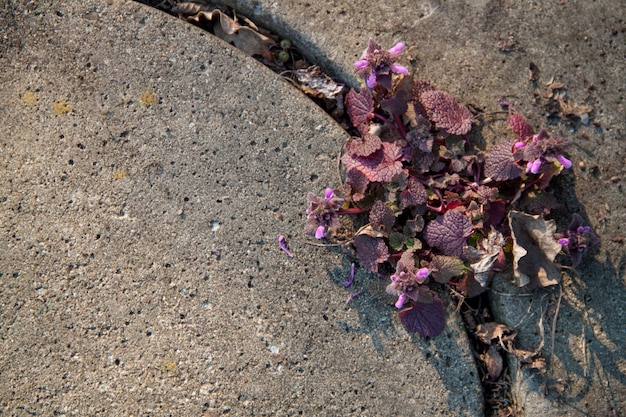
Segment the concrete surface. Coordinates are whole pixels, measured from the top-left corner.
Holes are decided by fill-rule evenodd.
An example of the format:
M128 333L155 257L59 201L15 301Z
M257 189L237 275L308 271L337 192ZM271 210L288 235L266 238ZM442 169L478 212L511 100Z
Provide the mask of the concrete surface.
M531 296L521 293L510 284L511 275L498 275L491 296L497 319L519 330L520 347L533 350L540 344L539 322L543 323L545 338L542 351L550 363L547 374L539 375L517 370L512 362L513 392L520 408L519 413L526 416L626 416L626 354L622 348L626 343L626 255L623 242L626 219L626 200L623 189L626 176L626 66L626 2L605 0L519 1L485 0L366 0L351 2L332 0L319 1L227 0L232 6L292 40L339 77L349 78L354 60L359 58L370 36L387 47L402 39L409 48L403 62L413 73L452 93L462 101L488 113L500 110L496 100L503 96L536 127L548 127L554 134L569 137L573 144L569 154L575 162L575 167L556 182L556 190L563 209L556 212L559 228L566 228L573 212L579 212L601 235L602 245L599 251L586 257L577 274L566 271L562 289L552 288ZM571 103L584 103L594 107L591 125L546 117L545 95L550 80L564 83ZM510 133L497 116L486 116L480 133L488 145L500 142ZM539 78L535 83L528 81L531 63L539 69ZM558 305L554 344L550 331Z
M481 416L482 392L462 327L452 311L446 332L431 341L412 337L402 329L392 305L368 291L346 306L347 292L340 283L347 277L349 261L338 251L306 245L303 230L306 191L319 191L340 181L335 177L336 155L346 136L324 113L277 76L224 43L183 22L136 3L114 0L79 2L3 2L0 11L0 116L0 413L13 416L182 415L433 416ZM278 249L277 235L285 234L296 256L290 259ZM377 279L359 271L355 284L361 289ZM384 281L369 287L384 291Z

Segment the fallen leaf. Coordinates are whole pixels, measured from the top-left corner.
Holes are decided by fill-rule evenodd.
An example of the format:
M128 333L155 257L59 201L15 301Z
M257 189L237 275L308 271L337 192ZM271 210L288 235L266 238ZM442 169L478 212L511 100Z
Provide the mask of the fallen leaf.
M503 235L499 232L492 228L487 237L480 242L481 256L479 260L471 264L470 266L474 272L475 278L483 287L487 286L489 278L489 274L492 269L505 242Z
M243 26L227 15L218 9L208 10L204 6L198 7L193 7L193 3L182 3L171 10L182 15L186 15L186 20L199 26L206 27L216 36L232 44L239 49L250 55L267 55L270 47L276 44L274 40L260 33L252 27Z
M505 342L513 341L517 334L515 330L501 323L493 322L487 322L489 323L479 324L476 328L475 334L484 344L492 344L495 338L498 340L498 344L504 345Z
M503 368L503 359L497 347L492 345L486 353L480 356L481 360L485 363L489 379L493 381L497 380L500 376L502 372Z
M316 66L312 66L304 69L298 69L296 72L296 77L299 83L311 90L317 92L317 97L331 100L335 99L344 92L345 88L344 86L333 81L329 76L322 72L320 68ZM310 91L304 91L311 96Z
M561 250L561 246L554 237L556 230L556 223L552 220L547 221L538 215L534 216L512 210L509 214L509 223L513 240L514 273L518 286L528 286L532 288L539 288L557 284L561 281L560 269L553 262L556 256Z

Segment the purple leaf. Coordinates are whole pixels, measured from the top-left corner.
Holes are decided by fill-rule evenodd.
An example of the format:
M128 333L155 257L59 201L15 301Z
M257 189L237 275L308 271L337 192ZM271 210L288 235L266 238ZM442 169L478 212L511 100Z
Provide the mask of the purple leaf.
M437 156L430 152L422 152L418 151L414 153L411 163L414 169L420 173L425 173L432 170L433 172L437 171L436 167L436 163L438 160ZM441 168L443 168L443 163Z
M428 112L428 118L435 123L437 128L442 129L452 134L459 135L464 135L470 131L474 118L467 108L459 104L453 96L445 92L433 90L423 92L420 98L421 101Z
M411 206L415 206L423 204L427 201L427 193L425 188L419 180L412 176L408 178L406 189L402 191L400 197L401 201L400 204L403 209Z
M426 81L420 79L414 80L412 92L412 99L416 115L420 115L425 118L427 118L427 111L424 106L420 99L420 98L424 92L436 90L434 86Z
M373 229L378 232L382 232L387 235L391 230L396 220L393 210L387 206L383 201L377 200L372 207L370 211L369 218L370 224Z
M485 159L485 175L496 181L503 181L518 178L524 170L515 161L514 156L512 151L513 147L513 141L508 141L494 146L487 155Z
M436 295L431 303L419 303L411 302L409 307L400 311L399 316L402 324L407 330L414 333L418 333L423 337L433 337L439 335L444 328L446 315L445 308L441 300Z
M403 272L415 276L418 268L416 268L414 254L414 250L405 250L401 256L396 265L396 269L395 274L397 276Z
M381 139L377 136L369 133L365 133L360 137L352 137L345 145L347 153L357 156L369 156L382 147Z
M354 239L354 245L357 251L357 255L363 266L374 273L378 273L378 264L386 261L389 257L388 249L383 239L376 238L366 235L357 235Z
M346 183L350 188L350 193L353 201L359 201L364 198L367 188L370 182L365 175L360 171L356 169L350 169L346 175Z
M431 127L431 123L427 120L421 116L417 116L417 120L418 126L407 133L407 140L413 147L418 149L423 152L432 152L432 148L434 143L434 138L430 132Z
M353 124L360 132L364 134L368 132L368 128L369 122L373 114L373 99L371 93L365 89L363 89L359 92L357 92L353 89L351 89L346 96L346 100L345 100L347 112Z
M407 102L409 94L407 91L398 91L397 94L389 98L384 99L381 101L381 105L382 109L391 114L396 115L402 115L407 112L408 106Z
M367 157L363 157L347 154L344 155L341 159L347 170L357 169L366 176L369 181L373 182L390 183L394 177L402 172L402 149L396 145L388 142L382 142L382 148Z
M504 201L499 199L491 202L486 206L485 211L486 218L484 222L484 227L498 226L506 216L506 207Z
M472 234L472 225L470 220L463 214L453 211L447 211L444 215L438 217L427 225L424 231L424 236L428 244L433 247L440 249L445 255L461 257L466 238Z
M524 117L517 113L513 113L508 117L507 123L513 131L518 135L521 140L528 138L533 135L533 129L524 118Z

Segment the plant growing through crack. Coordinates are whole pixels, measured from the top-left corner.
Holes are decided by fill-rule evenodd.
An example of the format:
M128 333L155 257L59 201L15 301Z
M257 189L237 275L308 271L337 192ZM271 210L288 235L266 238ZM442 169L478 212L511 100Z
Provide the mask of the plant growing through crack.
M493 147L487 152L476 148L472 142L470 132L475 120L473 114L452 96L428 82L407 75L407 69L397 63L404 46L400 42L387 51L371 39L362 58L355 63L355 73L365 82L360 91L352 90L346 95L345 106L356 133L346 144L341 161L345 171L345 182L336 189L327 188L323 197L308 193L306 233L318 239L333 239L341 228L340 216L349 214L367 217L367 223L356 232L351 240L361 265L374 273L388 271L390 280L386 292L394 297L401 322L409 331L430 337L438 335L445 326L445 306L434 290L437 285L449 285L466 297L473 297L486 290L492 271L505 267L507 246L513 257L514 272L520 286L539 287L558 283L560 279L558 268L553 261L562 248L571 256L573 266L579 265L582 254L599 243L599 237L576 215L567 231L556 233L554 222L515 210L536 204L549 214L545 190L552 178L573 164L565 155L569 140L542 131L536 133L520 114L510 108L507 122L513 134L512 138Z

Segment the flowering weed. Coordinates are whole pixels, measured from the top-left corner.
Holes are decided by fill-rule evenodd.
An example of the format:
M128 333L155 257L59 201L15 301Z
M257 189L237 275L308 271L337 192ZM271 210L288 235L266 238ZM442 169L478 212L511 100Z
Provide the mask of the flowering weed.
M528 225L544 225L537 215L521 225L515 224L518 234L512 233L507 219L522 198L527 202L529 195L544 195L551 178L573 165L565 155L568 139L554 136L542 129L537 134L521 115L511 110L507 121L513 136L487 151L476 149L469 134L476 120L471 112L451 95L426 82L407 75L407 69L397 63L405 44L399 43L386 51L372 39L361 59L355 62L355 72L365 83L360 91L351 90L346 96L345 107L357 134L346 143L341 161L345 170L345 183L335 190L327 188L323 197L308 193L306 233L318 239L326 238L331 230L340 229L339 215L369 213L369 221L351 239L361 265L372 272L393 269L386 292L393 297L402 323L409 331L432 337L442 332L445 321L445 307L435 291L437 285L453 285L463 296L472 297L486 290L493 270L502 268L506 260L505 247L526 251L523 245L534 245L538 255L553 265L554 254L546 255L541 250L560 244L570 256L574 266L578 265L583 254L599 242L598 236L576 214L568 230L556 234L549 226L539 242L527 236ZM534 260L527 257L522 260L516 258L514 273L526 276ZM531 277L526 281L540 286L556 283ZM352 284L353 274L343 285ZM550 213L547 205L543 212Z

